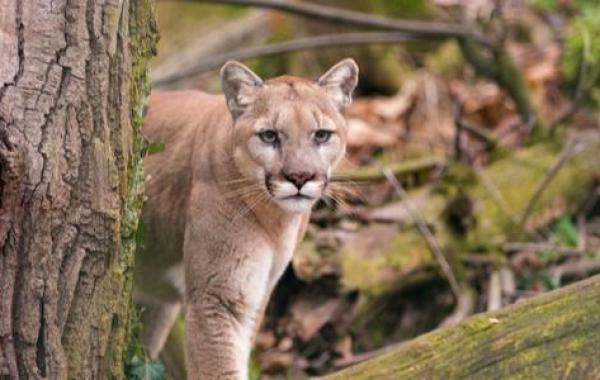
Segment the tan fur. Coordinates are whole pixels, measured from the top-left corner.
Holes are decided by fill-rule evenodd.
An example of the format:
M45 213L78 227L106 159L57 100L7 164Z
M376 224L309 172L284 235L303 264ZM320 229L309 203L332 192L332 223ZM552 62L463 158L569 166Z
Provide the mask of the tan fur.
M339 109L349 103L349 95L356 84L357 69L353 62L345 61L330 74L326 74L318 83L294 77L280 77L264 83L241 64L231 63L223 67L223 78L226 97L209 95L197 91L152 93L143 132L151 142L165 144L165 151L147 156L145 162L147 174L146 189L148 200L143 209L144 243L139 246L135 269L135 298L146 306L143 341L152 357L158 356L182 302L185 308L186 328L186 366L189 379L246 379L248 358L257 326L271 291L287 265L298 242L304 234L314 199L279 197L292 187L308 194L323 193L332 168L339 162L345 150L346 128ZM275 127L282 133L280 148L271 148L256 136L260 129ZM316 144L312 135L324 125L336 131L326 144ZM290 176L307 172L314 178L296 188L288 182Z

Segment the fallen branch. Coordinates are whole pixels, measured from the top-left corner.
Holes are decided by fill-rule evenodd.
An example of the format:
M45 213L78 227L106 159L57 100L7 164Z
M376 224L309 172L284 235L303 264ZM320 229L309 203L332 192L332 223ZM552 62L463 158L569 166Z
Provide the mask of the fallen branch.
M189 68L173 74L165 76L152 82L152 87L159 87L168 85L191 76L219 68L226 62L230 60L236 60L240 61L265 56L291 52L312 49L376 43L383 44L392 44L415 39L406 33L392 32L366 32L364 33L341 33L302 38L292 40L279 43L275 43L264 46L252 47L222 54L214 55L199 61Z
M589 275L591 273L600 272L600 260L588 259L580 259L582 260L568 262L552 267L547 270L548 274L558 283L560 283L563 277L573 277L575 276L580 277Z
M496 270L491 273L489 280L488 287L487 311L492 311L500 309L502 306L502 288L500 272L499 270Z
M368 360L372 359L381 355L392 351L399 348L403 343L389 345L376 350L356 354L349 358L342 358L334 360L334 366L339 369L348 367Z
M507 53L502 41L498 41L477 31L472 27L454 23L416 21L402 20L316 4L299 2L294 0L179 0L235 5L258 6L318 20L347 25L351 25L404 33L407 37L416 38L456 38L459 42L463 55L479 74L495 80L513 99L528 130L538 119L535 110L530 101L528 93L522 76L511 57ZM480 52L481 48L486 48L494 56L490 59Z
M433 235L422 215L413 207L409 196L396 178L394 173L389 168L384 168L383 173L390 184L394 189L401 199L406 204L406 208L414 221L419 231L425 239L427 244L438 263L451 288L457 302L461 299L461 291L457 280L451 268L442 251L441 247Z
M491 41L488 37L462 24L437 22L412 21L402 20L327 6L291 0L189 0L187 1L205 2L236 5L257 6L285 12L318 20L347 25L359 26L406 33L416 37L423 37L433 38L448 37L463 38L467 37L484 45L490 45Z
M555 252L561 255L568 256L581 256L586 252L577 248L565 247L547 243L540 243L518 242L505 243L502 249L506 252L511 253L525 251L530 251L538 253L541 252Z
M366 379L462 379L519 378L544 379L561 378L593 379L600 377L600 362L597 355L600 346L600 275L579 283L524 301L500 310L471 317L456 326L438 330L415 339L384 355L326 377L325 379L361 380Z
M387 168L396 178L400 178L420 173L444 168L446 166L445 159L435 158L425 158L410 160L394 163ZM379 182L387 180L385 174L377 167L366 167L345 171L333 176L333 182L354 182L358 184L365 182Z

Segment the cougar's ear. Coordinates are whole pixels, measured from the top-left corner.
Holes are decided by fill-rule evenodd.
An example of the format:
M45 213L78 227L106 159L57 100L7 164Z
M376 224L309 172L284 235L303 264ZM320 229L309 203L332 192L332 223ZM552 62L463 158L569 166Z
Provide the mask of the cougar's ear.
M328 94L338 109L342 109L350 104L352 100L352 93L358 83L358 76L359 70L355 61L349 57L336 64L318 79L318 83Z
M221 69L222 88L226 98L227 106L234 119L238 118L254 100L256 93L263 85L263 81L253 72L246 66L239 62L235 61L228 61Z

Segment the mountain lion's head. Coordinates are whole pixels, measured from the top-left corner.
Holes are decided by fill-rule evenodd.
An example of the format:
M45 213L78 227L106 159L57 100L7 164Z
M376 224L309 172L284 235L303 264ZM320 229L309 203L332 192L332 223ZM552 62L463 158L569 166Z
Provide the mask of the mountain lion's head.
M240 62L227 62L221 70L222 84L228 107L234 121L234 163L243 176L252 180L282 208L292 212L302 212L308 210L323 195L333 170L345 153L347 129L341 110L351 103L352 93L358 82L358 68L353 59L345 59L334 66L316 81L287 76L264 81Z

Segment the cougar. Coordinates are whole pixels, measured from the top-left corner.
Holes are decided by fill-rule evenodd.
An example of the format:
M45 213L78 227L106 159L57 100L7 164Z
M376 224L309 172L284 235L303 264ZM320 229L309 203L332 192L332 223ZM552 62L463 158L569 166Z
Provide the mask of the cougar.
M349 104L358 80L358 67L352 59L344 59L315 81L289 76L283 76L264 81L243 64L231 60L221 68L221 77L224 96L211 95L198 91L152 92L142 133L152 142L164 144L164 150L145 158L147 200L141 213L145 239L137 251L134 278L134 293L136 301L144 305L142 342L152 359L158 356L174 322L182 309L185 316L185 356L187 376L191 379L247 379L249 357L254 336L272 290L290 261L296 246L305 233L312 207L327 191L332 172L345 153L347 129L341 110Z

